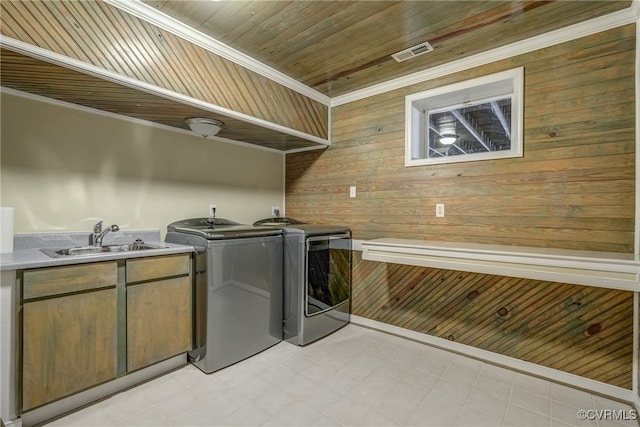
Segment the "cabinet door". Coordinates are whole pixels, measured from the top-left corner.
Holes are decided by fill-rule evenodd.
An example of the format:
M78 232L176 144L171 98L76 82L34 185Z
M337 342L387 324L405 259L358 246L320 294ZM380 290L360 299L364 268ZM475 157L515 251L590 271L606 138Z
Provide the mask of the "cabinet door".
M187 351L191 349L191 276L185 276L176 278L132 285L127 286L127 367L129 372L139 369Z
M27 410L69 395L115 378L117 373L117 309L116 288L95 291L23 303L23 410Z

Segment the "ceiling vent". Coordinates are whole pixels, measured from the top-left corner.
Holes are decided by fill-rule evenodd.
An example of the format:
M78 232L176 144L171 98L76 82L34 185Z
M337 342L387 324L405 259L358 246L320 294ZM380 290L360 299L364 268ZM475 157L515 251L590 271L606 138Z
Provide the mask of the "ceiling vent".
M415 57L420 55L434 50L432 46L428 42L424 42L417 45L391 55L397 62L401 62Z

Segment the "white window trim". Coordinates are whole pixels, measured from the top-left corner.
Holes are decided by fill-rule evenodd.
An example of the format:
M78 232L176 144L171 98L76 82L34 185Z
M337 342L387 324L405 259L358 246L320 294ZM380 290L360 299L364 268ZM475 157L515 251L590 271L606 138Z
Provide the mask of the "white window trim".
M523 95L524 67L497 73L409 95L405 97L405 167L441 164L519 157L523 157ZM507 150L437 158L420 158L414 159L412 154L423 149L419 139L423 138L424 120L425 114L414 106L415 102L427 98L445 94L457 92L504 80L512 80L513 87L512 104L512 148Z

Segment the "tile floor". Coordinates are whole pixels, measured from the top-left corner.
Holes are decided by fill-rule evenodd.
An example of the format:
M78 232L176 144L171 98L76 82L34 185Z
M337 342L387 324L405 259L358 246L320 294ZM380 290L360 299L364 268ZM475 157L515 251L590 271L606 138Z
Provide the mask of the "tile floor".
M578 410L625 410L631 416L631 409L628 405L498 367L401 338L349 324L331 336L305 347L281 343L247 360L208 376L190 365L51 422L47 426L311 426L621 426L639 426L635 421L594 420L579 421Z

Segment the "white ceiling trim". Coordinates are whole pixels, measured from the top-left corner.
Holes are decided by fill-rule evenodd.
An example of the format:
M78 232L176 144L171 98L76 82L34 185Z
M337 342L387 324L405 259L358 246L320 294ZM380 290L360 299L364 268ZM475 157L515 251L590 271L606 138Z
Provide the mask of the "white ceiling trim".
M391 80L343 95L331 98L331 108L408 86L494 62L569 41L628 24L637 22L640 11L640 1L634 0L629 8L621 10L596 18L501 47L477 54L468 57Z
M270 67L263 63L181 22L138 0L103 0L107 3L123 11L184 39L213 53L246 68L299 93L325 105L329 106L331 101L329 97L301 83L287 75Z
M151 94L216 113L233 118L265 128L318 143L321 149L331 144L328 140L239 112L232 110L191 97L123 75L44 49L0 34L0 46L16 52L86 74L90 75Z

